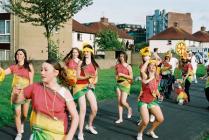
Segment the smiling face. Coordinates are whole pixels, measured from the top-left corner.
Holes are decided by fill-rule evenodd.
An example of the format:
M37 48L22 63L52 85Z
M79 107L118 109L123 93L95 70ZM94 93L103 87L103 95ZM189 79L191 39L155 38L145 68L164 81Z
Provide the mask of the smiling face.
M124 62L125 62L125 58L124 54L120 54L119 57L119 59L121 63Z
M17 51L16 56L15 56L17 61L20 62L24 62L25 58L25 54L21 51Z
M84 57L89 58L91 58L91 52L89 51L83 51L83 53Z
M156 65L155 63L150 63L148 66L148 71L151 72L156 72L156 68L157 70Z
M73 49L72 52L72 58L78 58L79 54L79 53L77 49Z
M47 83L49 83L55 79L56 79L57 76L59 72L57 71L59 70L55 70L53 66L50 64L46 62L45 62L42 64L41 73L42 82Z

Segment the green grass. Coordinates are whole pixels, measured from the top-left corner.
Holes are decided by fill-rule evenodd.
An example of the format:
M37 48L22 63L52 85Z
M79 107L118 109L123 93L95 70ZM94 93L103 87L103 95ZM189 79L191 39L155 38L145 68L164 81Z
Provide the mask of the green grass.
M197 77L201 77L205 75L207 71L205 66L203 64L199 64L196 72Z
M0 88L0 126L7 125L14 123L14 115L11 107L10 98L11 90L12 76L10 75L5 78L5 80L1 83ZM115 89L115 85L116 85L114 68L110 68L112 69L99 70L99 79L98 83L96 87L96 96L99 101L106 99L111 99L116 97ZM138 94L140 85L139 87L140 82L139 81L135 81L137 82L134 82L131 88L131 94ZM139 70L137 66L133 66L133 70L134 76L135 77L139 75ZM36 81L40 81L40 74L36 74L34 79L35 83Z

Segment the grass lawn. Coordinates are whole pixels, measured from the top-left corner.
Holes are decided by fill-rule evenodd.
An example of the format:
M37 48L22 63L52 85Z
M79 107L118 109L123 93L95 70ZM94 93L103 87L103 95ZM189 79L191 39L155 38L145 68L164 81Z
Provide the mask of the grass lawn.
M1 83L0 84L0 126L11 124L15 123L14 122L13 113L11 106L10 100L11 88L12 76L10 75L5 78L5 80ZM116 85L115 77L115 73L113 68L109 69L101 70L99 70L99 79L98 83L96 87L96 95L98 100L101 100L114 98L116 97L115 90L115 83ZM139 92L139 81L135 81L137 82L134 82L131 88L131 94L138 94ZM134 76L135 77L139 75L139 70L137 66L133 66L133 70ZM40 75L36 73L34 81L40 81Z

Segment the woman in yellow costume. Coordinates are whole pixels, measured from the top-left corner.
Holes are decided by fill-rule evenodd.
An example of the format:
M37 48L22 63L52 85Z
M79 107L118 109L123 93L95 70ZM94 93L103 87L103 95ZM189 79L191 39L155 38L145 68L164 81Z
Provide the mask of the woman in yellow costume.
M74 99L77 100L78 100L79 108L79 126L78 139L80 140L84 140L84 136L83 131L84 124L86 112L86 97L89 102L91 108L91 112L89 118L88 124L85 128L93 134L98 134L98 133L93 126L93 122L96 116L98 108L96 98L94 93L95 89L95 84L96 86L98 76L97 74L97 70L99 67L99 66L96 62L93 55L93 49L91 45L88 44L83 46L83 57L82 61L79 62L77 70L77 82L75 86L75 88L73 88Z
M42 82L33 84L27 87L23 90L18 88L14 88L13 93L17 95L23 93L25 99L31 99L32 103L32 111L30 119L30 125L32 130L32 134L29 140L72 140L77 128L79 119L75 104L72 96L70 92L67 87L68 87L68 82L66 78L66 74L64 68L62 68L58 62L54 60L47 60L42 64L41 73ZM68 118L67 120L68 115L67 110L71 117L70 127L68 130Z
M126 53L124 52L120 52L120 53L117 60L118 62L115 67L116 75L116 82L117 80L116 90L118 102L119 119L114 123L122 123L123 121L123 107L126 107L128 110L128 114L127 118L131 118L132 114L132 109L127 101L127 98L130 93L130 90L133 77L132 68L127 62L127 60L128 58Z
M23 49L18 49L15 54L15 60L16 64L12 65L8 68L4 70L1 67L0 70L0 74L2 78L0 78L2 81L4 76L4 75L13 74L13 77L12 88L16 87L22 89L33 83L34 70L32 64L30 64L27 60L27 55L25 50ZM22 136L22 134L24 131L24 123L27 118L28 111L29 105L30 104L29 100L22 100L24 94L14 95L12 93L11 98L12 105L15 111L15 120L17 131L17 135L15 139L16 140L21 140ZM23 107L23 114L22 120L24 121L21 121L21 108Z

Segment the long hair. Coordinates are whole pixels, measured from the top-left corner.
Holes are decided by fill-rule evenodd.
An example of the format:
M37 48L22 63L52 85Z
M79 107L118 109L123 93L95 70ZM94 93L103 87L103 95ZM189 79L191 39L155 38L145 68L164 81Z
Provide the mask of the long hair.
M29 66L30 63L27 59L27 54L25 49L18 49L15 53L15 63L18 64L18 62L17 57L16 57L18 52L20 51L23 52L24 56L25 56L24 61L23 67L28 70L31 71L30 67Z
M118 56L117 60L121 65L120 56L122 53L124 56L124 60L127 64L128 57L127 54L123 51L121 51Z
M95 60L94 57L93 53L91 51L91 61L96 71L97 68L99 68L99 66ZM86 59L84 56L82 60L81 69L83 69L87 64L86 63ZM93 49L91 45L86 45L82 48L88 48Z
M77 48L72 48L70 52L65 56L63 60L65 63L70 59L72 59L73 55L72 56L73 50L77 50L78 54L78 58L81 59L81 53L79 49Z
M54 69L59 71L59 73L57 77L58 77L59 81L60 84L66 87L68 87L68 85L67 74L65 70L60 64L58 61L51 59L49 59L44 62L51 64L54 68Z

